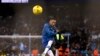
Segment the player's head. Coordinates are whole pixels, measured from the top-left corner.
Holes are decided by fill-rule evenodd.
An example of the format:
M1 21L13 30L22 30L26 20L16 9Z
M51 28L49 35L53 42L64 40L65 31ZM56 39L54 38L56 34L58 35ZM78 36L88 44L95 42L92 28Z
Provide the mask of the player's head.
M56 19L52 18L50 20L49 18L49 23L51 26L55 26L56 24Z

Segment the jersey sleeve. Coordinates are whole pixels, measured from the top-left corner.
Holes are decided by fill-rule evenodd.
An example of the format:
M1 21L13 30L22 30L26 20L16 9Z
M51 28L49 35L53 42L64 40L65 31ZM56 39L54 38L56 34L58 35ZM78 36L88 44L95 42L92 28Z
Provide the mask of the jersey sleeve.
M51 28L47 25L45 25L45 29L46 33L48 33L50 35L55 35L57 33L54 31L49 29Z

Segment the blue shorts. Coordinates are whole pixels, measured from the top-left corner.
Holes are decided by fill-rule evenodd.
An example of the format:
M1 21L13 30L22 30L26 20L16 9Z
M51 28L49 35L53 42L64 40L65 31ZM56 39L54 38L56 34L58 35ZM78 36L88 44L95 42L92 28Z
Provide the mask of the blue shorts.
M43 47L46 48L48 44L49 43L50 47L51 45L52 47L52 42L51 43L51 44L48 42L50 41L53 41L54 40L50 40L45 42L43 42Z
M44 42L43 44L42 42L43 48L47 48L46 47L48 43L49 42Z

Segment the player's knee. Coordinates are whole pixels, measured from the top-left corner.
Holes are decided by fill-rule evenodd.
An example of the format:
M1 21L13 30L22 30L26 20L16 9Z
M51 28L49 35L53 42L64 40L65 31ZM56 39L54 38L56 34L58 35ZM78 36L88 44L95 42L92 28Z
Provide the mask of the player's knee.
M51 48L51 46L46 46L46 48Z
M53 42L51 39L48 43L48 46L51 46Z

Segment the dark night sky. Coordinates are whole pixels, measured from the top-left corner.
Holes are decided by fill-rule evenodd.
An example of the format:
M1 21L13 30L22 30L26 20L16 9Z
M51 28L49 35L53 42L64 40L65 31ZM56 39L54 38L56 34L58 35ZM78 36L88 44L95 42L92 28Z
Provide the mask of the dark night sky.
M84 19L89 20L87 24L86 25L87 28L92 29L94 30L93 25L96 25L97 26L95 30L98 30L100 25L99 24L98 20L99 21L100 21L99 18L99 9L100 7L96 5L99 4L100 4L100 3L94 4L98 1L96 0L95 1L94 3L94 0L41 0L43 1L37 0L30 0L29 3L24 4L20 3L20 4L15 3L17 4L12 3L14 4L4 4L0 3L0 31L1 29L0 34L12 34L16 32L16 33L21 34L26 34L30 33L35 34L41 34L41 32L43 25L48 18L48 17L53 16L55 16L59 23L57 23L61 26L59 27L64 26L64 28L69 29L67 30L71 29L76 28L80 26L83 26L84 24L84 20L86 20ZM32 7L37 4L38 4L39 4L43 6L44 10L44 12L40 15L37 16L32 13ZM94 11L96 15L92 15L94 14ZM96 20L93 19L95 18ZM98 18L97 16L98 14Z

